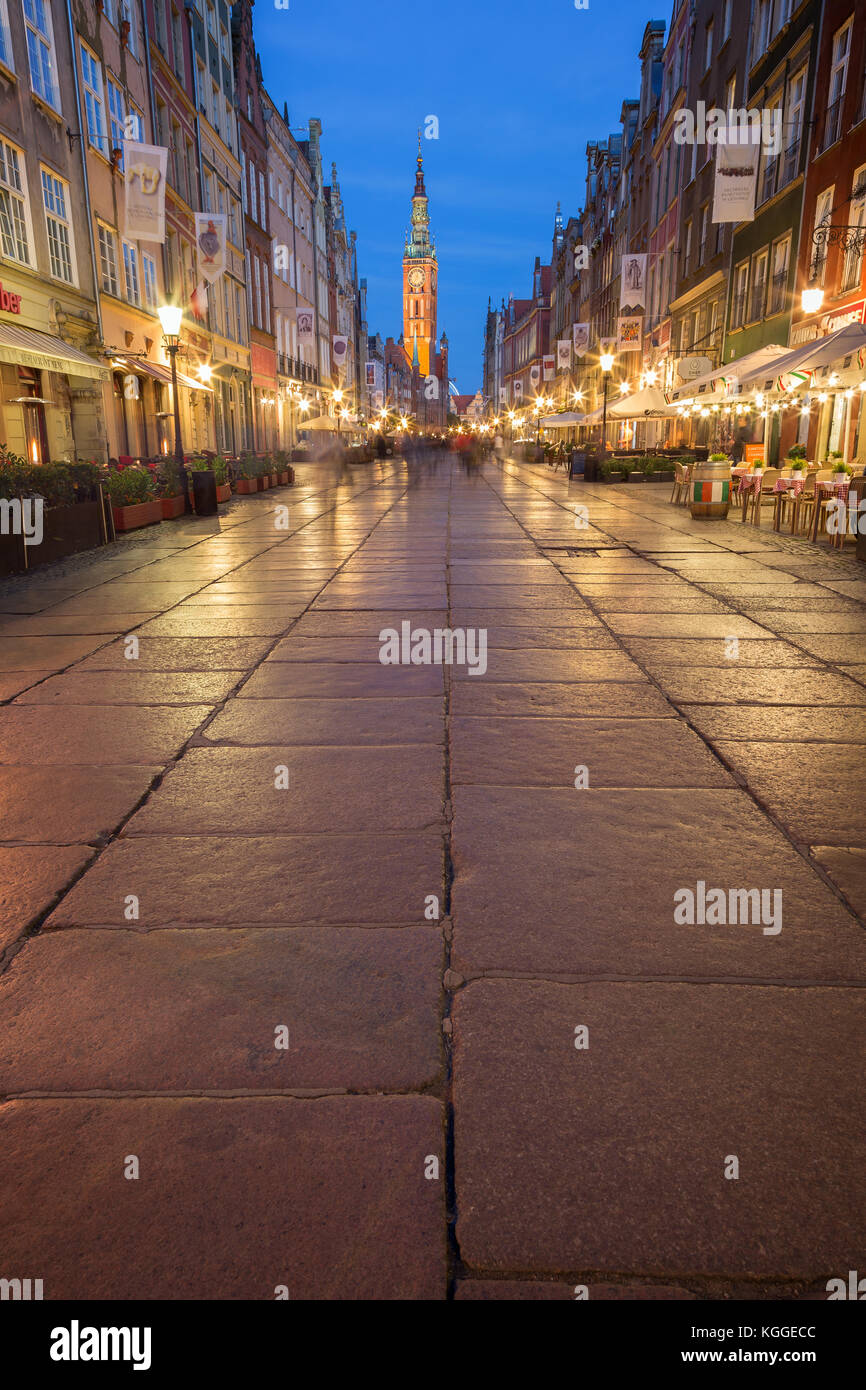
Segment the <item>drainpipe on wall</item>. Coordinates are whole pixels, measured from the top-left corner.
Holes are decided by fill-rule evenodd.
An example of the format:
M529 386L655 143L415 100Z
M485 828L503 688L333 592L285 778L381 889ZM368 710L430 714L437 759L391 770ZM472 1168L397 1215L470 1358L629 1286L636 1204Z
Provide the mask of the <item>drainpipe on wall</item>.
M141 10L143 22L143 38L145 54L145 63L150 113L151 135L155 144L157 139L156 108L151 58L149 29L146 2L142 0ZM168 270L166 244L164 240L160 248L163 277L163 288L167 291L168 281Z
M82 112L79 87L77 47L70 0L66 0L66 15L72 58L76 117L81 141L80 146L83 186L93 282L97 324L100 344L104 346L99 281L86 155L86 133L82 123Z

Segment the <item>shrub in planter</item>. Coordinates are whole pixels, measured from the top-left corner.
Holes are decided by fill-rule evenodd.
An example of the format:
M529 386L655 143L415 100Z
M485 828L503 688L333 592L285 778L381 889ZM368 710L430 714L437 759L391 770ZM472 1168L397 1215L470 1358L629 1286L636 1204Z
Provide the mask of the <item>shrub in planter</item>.
M245 454L240 457L235 468L236 482L236 491L241 495L246 495L259 491L258 478L259 461L251 455Z
M162 521L162 502L157 493L156 475L149 469L140 467L129 467L122 470L111 470L108 475L107 486L112 506L116 530L125 531Z

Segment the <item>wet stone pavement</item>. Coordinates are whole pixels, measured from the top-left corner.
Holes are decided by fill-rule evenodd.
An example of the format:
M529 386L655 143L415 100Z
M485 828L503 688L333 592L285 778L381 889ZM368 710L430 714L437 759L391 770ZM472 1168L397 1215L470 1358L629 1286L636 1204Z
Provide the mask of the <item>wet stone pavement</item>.
M338 476L301 468L297 487L234 502L221 519L167 523L104 552L0 586L0 1224L4 1274L43 1278L46 1298L272 1298L279 1285L294 1299L572 1299L579 1284L594 1298L821 1297L827 1279L861 1267L866 1145L861 1067L866 995L866 572L853 560L737 522L697 524L658 487L593 487L512 462L469 473L445 459L430 468L389 461ZM486 632L486 665L381 664L381 630ZM706 905L714 889L766 889L767 916L730 923Z

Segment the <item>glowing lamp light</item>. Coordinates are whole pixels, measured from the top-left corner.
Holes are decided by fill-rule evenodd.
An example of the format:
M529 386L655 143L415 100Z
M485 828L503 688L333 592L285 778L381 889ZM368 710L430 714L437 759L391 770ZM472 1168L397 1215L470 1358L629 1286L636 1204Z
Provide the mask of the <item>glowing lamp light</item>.
M614 359L614 354L608 351L601 353L599 361L603 372L608 372L612 370Z
M341 389L336 389L333 393L333 399L336 404L340 404L342 402L344 393Z
M299 407L303 413L309 412L310 407L310 403L307 399L302 397L299 401Z
M180 331L182 316L182 307L173 305L163 305L157 310L163 332L166 337L176 337Z
M801 303L803 314L814 314L818 313L823 303L824 293L823 289L819 288L806 288L801 293Z
M206 363L203 363L199 366L198 371L199 379L204 383L209 382L212 376L212 369L210 365Z
M625 381L620 383L619 387L620 393L624 396L629 393L630 389L628 382Z
M828 399L828 393L820 393L817 398L820 403L826 403Z

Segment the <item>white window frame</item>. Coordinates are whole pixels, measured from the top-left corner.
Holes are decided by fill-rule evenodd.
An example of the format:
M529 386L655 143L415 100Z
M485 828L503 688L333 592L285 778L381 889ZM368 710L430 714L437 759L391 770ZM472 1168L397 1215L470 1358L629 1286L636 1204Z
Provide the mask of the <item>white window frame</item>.
M0 135L0 167L6 175L0 174L0 193L9 200L11 215L9 221L10 246L14 246L14 250L9 251L0 236L0 250L5 258L22 265L34 266L34 244L24 152ZM25 258L19 254L22 226ZM17 209L20 225L14 214Z
M142 284L144 306L152 312L156 313L158 302L158 285L156 261L152 255L141 252Z
M61 109L55 45L50 0L23 0L23 6L32 92L58 113ZM39 47L39 62L37 72L34 73L33 46Z
M62 283L78 286L74 236L71 214L70 185L48 165L40 164L40 177L44 219L48 239L50 276ZM55 227L54 239L65 248L69 264L69 276L55 274L54 265L60 261L52 249L52 223ZM47 201L49 197L54 200L55 206L51 208ZM62 198L62 211L57 207L58 198ZM50 184L46 188L46 178Z
M714 43L715 31L714 20L710 19L705 28L704 67L704 73L708 72L711 68L714 55Z
M119 147L121 151L120 169L123 169L123 142L126 130L126 120L128 111L125 91L119 80L115 78L111 72L107 70L106 75L106 103L109 133L108 138L108 146L109 152L114 148ZM119 105L119 114L113 108L113 104ZM112 103L112 93L116 94L116 102Z
M100 292L119 298L119 286L117 244L117 234L111 227L104 223L97 221L100 273ZM106 278L106 265L108 270L108 275Z
M0 62L10 71L15 71L14 58L8 15L7 0L0 0Z
M858 253L853 247L845 252L840 271L840 289L844 292L859 288L862 278L864 252L862 246ZM866 193L856 200L853 196L859 186L866 185L866 162L854 171L852 182L852 195L848 220L849 227L863 229L866 225Z
M122 242L122 256L124 268L124 288L126 301L136 307L141 307L142 298L141 291L141 277L139 271L137 246L124 238Z
M84 95L88 145L104 156L108 156L108 126L107 122L105 88L101 64L95 54L83 41L79 40L79 54Z
M813 231L822 226L831 224L835 192L835 185L831 185L817 196L815 207L815 213L813 225ZM810 268L810 283L816 285L823 286L825 281L827 258L827 244L815 246L816 253Z
M844 97L847 87L847 79L850 56L853 19L853 15L834 33L831 51L831 63L828 87L828 109L832 109L836 102ZM841 40L844 40L844 48L840 55L839 49Z
M120 19L127 22L129 26L128 32L127 45L129 52L134 58L138 58L138 39L136 28L137 11L131 0L118 0Z

